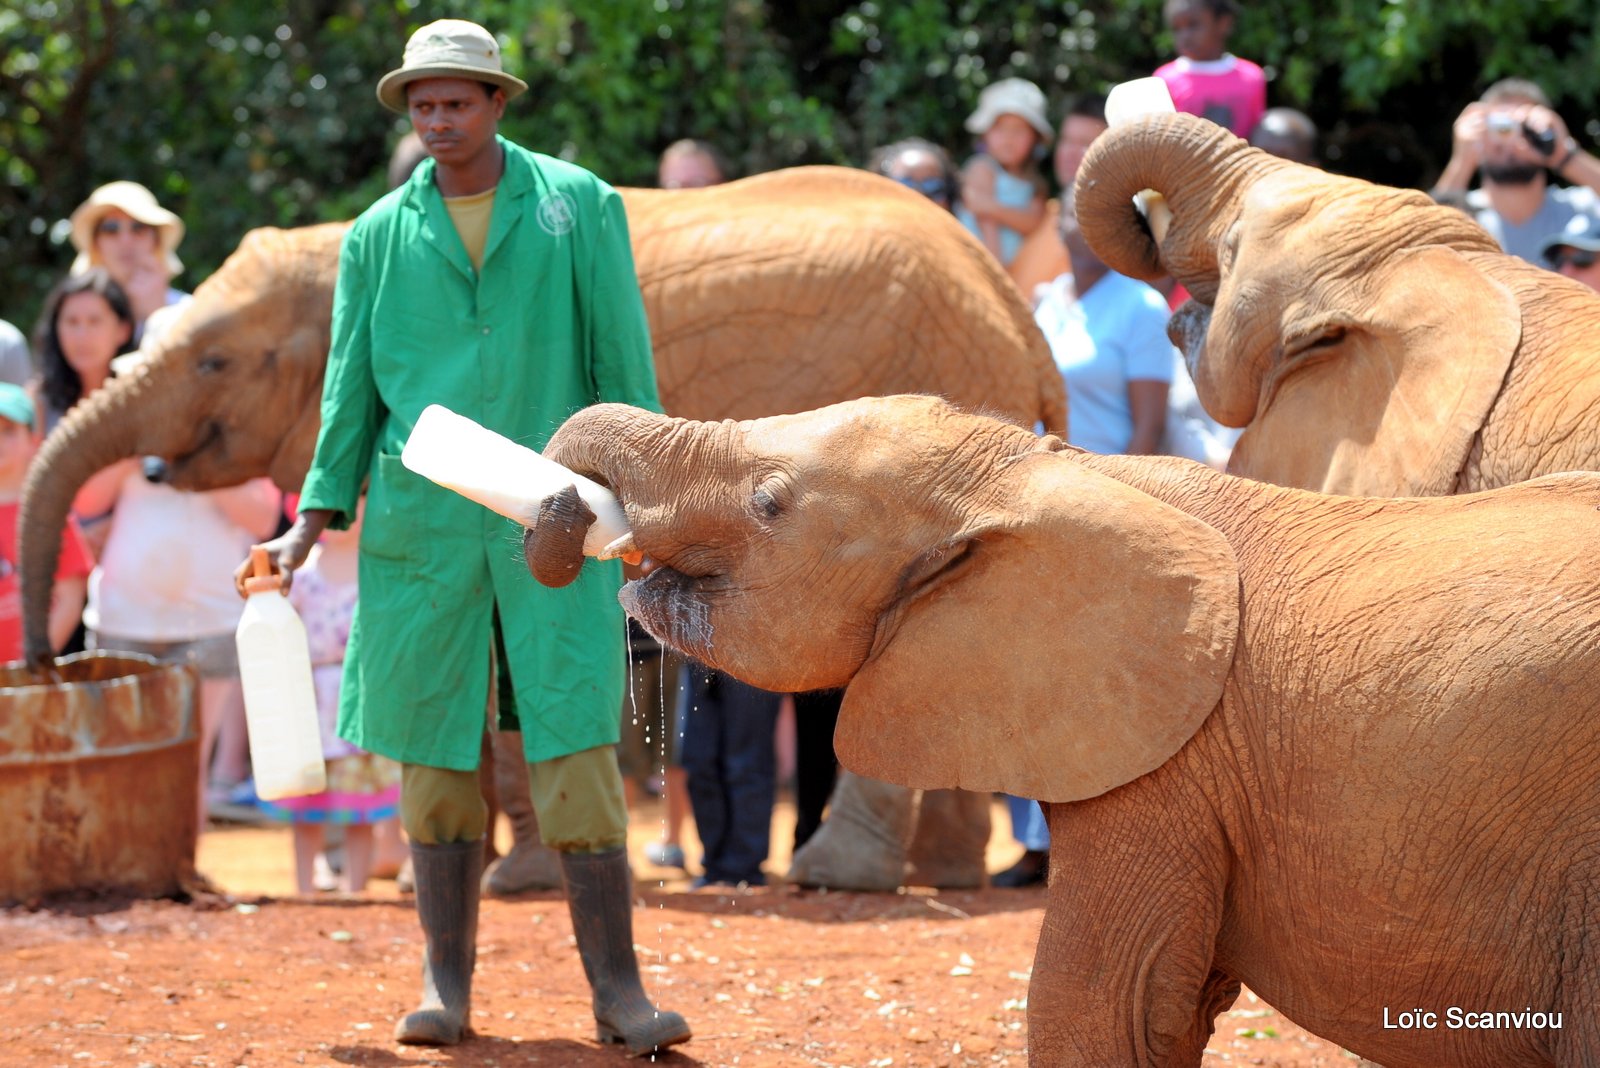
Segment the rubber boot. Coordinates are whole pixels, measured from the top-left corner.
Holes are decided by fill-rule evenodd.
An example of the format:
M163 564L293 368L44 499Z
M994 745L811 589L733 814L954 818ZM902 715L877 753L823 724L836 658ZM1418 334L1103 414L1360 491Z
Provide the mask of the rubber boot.
M562 884L561 866L557 852L542 842L537 817L530 796L529 771L522 745L522 733L513 731L494 731L493 784L501 807L511 824L514 844L509 852L488 866L483 878L483 892L496 896L507 896L535 890L559 889Z
M821 827L793 857L787 881L802 886L864 891L895 891L904 879L907 844L911 828L915 791L841 770L829 804L828 814Z
M565 879L569 909L579 952L590 986L599 1042L624 1044L629 1056L640 1056L690 1039L690 1027L679 1013L658 1011L643 991L633 940L632 877L625 849L595 854L559 853Z
M916 825L908 855L907 885L931 886L943 889L980 889L987 881L985 855L991 832L990 796L986 794L947 789L923 791L916 817Z
M470 995L479 907L479 887L484 853L482 840L435 845L411 844L417 910L426 941L423 970L423 992L420 1006L396 1025L395 1036L397 1042L420 1045L455 1045L469 1032Z

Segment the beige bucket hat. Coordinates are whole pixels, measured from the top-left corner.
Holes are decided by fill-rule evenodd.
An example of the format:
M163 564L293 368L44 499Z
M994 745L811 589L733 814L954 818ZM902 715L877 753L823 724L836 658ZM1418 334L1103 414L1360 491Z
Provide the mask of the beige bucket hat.
M179 217L159 204L153 194L141 184L130 181L115 181L98 187L73 213L70 219L72 244L78 251L70 273L81 273L94 265L92 256L96 229L104 216L113 210L120 210L136 221L156 228L166 267L171 276L183 271L183 265L174 252L185 234L185 226Z
M1035 84L1025 79L1009 78L991 84L981 92L976 110L965 120L965 127L969 132L980 135L985 134L1002 114L1014 114L1024 119L1047 141L1054 140L1054 129L1046 117L1046 101L1043 91Z
M406 45L401 67L385 75L378 84L376 92L380 102L390 110L403 114L407 112L405 86L411 82L430 77L466 78L493 84L504 90L508 100L527 90L526 83L502 70L500 48L494 36L481 26L466 20L442 19L424 26L413 33Z

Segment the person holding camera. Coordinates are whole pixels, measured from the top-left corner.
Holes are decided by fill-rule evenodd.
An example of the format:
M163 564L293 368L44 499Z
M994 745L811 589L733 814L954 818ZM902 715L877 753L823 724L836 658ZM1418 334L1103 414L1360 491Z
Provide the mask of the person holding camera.
M1577 213L1600 211L1600 159L1581 149L1537 83L1512 77L1492 84L1478 101L1468 105L1454 123L1452 156L1431 193L1438 202L1454 204L1473 215L1508 253L1542 266L1541 246L1546 236L1562 230ZM1475 172L1480 179L1480 188L1467 192ZM1550 174L1572 185L1552 185Z

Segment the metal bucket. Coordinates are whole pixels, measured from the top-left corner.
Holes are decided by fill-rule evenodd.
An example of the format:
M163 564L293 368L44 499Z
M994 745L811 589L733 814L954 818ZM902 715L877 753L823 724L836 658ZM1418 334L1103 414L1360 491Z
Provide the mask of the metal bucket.
M161 664L149 656L129 653L82 653L56 661L57 682L42 683L20 662L0 667L0 903L32 902L51 895L84 893L146 897L172 896L193 883L198 821L197 675L188 666Z

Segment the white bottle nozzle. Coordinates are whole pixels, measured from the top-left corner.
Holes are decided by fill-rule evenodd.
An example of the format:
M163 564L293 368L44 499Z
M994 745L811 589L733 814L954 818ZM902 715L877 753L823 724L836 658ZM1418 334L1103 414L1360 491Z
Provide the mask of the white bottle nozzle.
M401 461L411 471L456 492L526 527L534 524L541 501L573 485L597 518L586 534L583 553L604 558L603 551L630 533L620 502L610 490L477 423L436 404L423 410L402 452Z
M1161 78L1147 77L1120 83L1112 88L1106 99L1105 112L1108 125L1114 127L1144 115L1175 113L1176 109L1171 97L1169 88Z
M1176 109L1166 84L1161 78L1147 77L1120 83L1113 87L1107 97L1105 110L1108 126L1115 127L1146 115L1175 113ZM1138 210L1147 220L1158 245L1163 242L1172 219L1172 213L1161 194L1146 188L1134 194L1133 200Z

